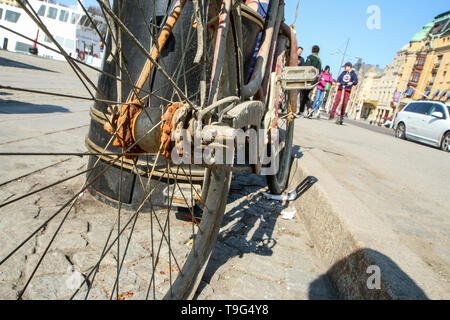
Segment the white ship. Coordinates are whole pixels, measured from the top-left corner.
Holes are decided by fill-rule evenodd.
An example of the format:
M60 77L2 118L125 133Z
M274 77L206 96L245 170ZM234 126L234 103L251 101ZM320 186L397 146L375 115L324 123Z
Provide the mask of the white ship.
M46 1L28 0L31 5L53 37L63 48L70 56L89 64L100 67L103 56L103 46L101 43L101 39L92 25L90 20L79 5L75 8L71 8ZM19 5L15 1L9 0L0 0L0 25L8 28L31 39L36 40L54 49L59 51L57 47L45 33L35 23ZM64 56L58 53L48 49L7 30L0 28L0 48L6 50L30 54L35 53L37 47L37 55L45 57L60 60L65 60ZM89 13L101 33L105 26L103 17Z

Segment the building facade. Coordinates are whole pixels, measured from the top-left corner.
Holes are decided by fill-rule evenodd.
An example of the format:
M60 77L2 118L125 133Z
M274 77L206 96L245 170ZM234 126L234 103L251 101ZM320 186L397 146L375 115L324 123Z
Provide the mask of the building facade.
M409 101L423 99L443 101L449 103L450 97L450 11L437 16L431 23L426 25L417 33L413 37L409 43L399 50L394 61L383 70L373 67L359 72L360 84L353 90L350 102L349 115L355 119L366 120L373 124L380 125L392 119L396 111L400 111Z
M366 120L374 123L384 121L392 112L392 105L393 95L397 86L399 76L398 72L401 59L397 56L393 63L382 70L377 66L365 65L358 71L359 85L353 90L350 103L349 115L353 118L359 120Z
M0 0L0 4L4 4L17 7L21 7L20 6L17 2L16 0Z
M403 68L401 80L397 88L398 91L403 93L399 106L399 111L410 101L422 99L450 102L450 10L436 17L432 22L428 24L412 38L407 51L407 58Z

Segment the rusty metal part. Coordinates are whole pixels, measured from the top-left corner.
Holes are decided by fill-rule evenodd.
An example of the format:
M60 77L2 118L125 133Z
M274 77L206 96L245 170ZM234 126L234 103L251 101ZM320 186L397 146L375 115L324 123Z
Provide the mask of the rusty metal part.
M142 149L147 152L158 152L160 145L160 124L162 113L161 108L150 107L144 109L137 115L135 119L132 123L132 128L133 138Z
M127 103L121 106L120 112L117 110L112 110L112 114L109 118L111 124L108 123L104 125L104 129L108 132L112 134L119 128L117 137L114 141L112 145L120 147L125 150L131 146L136 141L134 128L137 119L144 107L141 105L137 96L140 92L148 78L153 67L153 64L149 58L146 62L136 83L135 90L131 91L127 99ZM152 48L151 56L155 62L156 61L160 52L165 46L187 0L178 0L172 12L168 18L158 38L158 43ZM129 152L137 153L145 151L138 145ZM152 146L150 152L160 148Z
M280 30L281 24L284 18L284 1L281 0L279 5L277 19L275 23L273 37L267 61L266 70L264 75L263 73L263 79L261 83L261 87L263 92L263 96L267 98L269 87L270 78L270 74L275 66L277 57L276 53L280 36Z
M174 7L173 11L168 18L158 38L158 44L154 46L151 53L151 57L156 61L161 51L165 46L180 15L182 10L185 6L186 0L178 0ZM136 91L138 95L148 78L153 67L153 64L150 59L148 59L136 83ZM127 101L131 101L136 99L135 93L131 92L129 97Z
M211 75L212 74L211 80L209 97L208 102L211 104L217 101L218 93L218 88L220 77L224 63L225 57L225 46L227 38L230 21L229 16L231 8L232 0L223 0L222 4L217 32L215 47L214 58Z
M104 129L111 134L114 134L117 130L117 136L113 142L113 146L120 147L122 148L123 152L127 151L131 153L143 153L144 151L137 145L128 150L135 142L132 132L132 125L135 119L141 111L142 111L143 107L137 99L131 103L122 106L120 113L117 109L113 110L112 115L108 117L110 122L104 124ZM130 159L135 159L137 156L125 156L125 158Z
M281 32L285 35L290 39L289 66L297 66L297 59L298 61L297 52L297 40L296 35L294 30L284 23L282 23L281 26ZM289 111L290 113L294 113L296 112L296 108L297 92L296 90L293 90L289 92Z
M175 102L168 105L166 111L162 117L162 122L160 126L161 130L160 142L162 146L161 151L162 156L166 159L171 159L171 153L174 146L174 141L172 141L172 136L174 128L174 124L178 124L173 120L177 120L175 117L176 114L178 119L181 114L176 112L181 109L183 113L186 109L185 105L181 102Z

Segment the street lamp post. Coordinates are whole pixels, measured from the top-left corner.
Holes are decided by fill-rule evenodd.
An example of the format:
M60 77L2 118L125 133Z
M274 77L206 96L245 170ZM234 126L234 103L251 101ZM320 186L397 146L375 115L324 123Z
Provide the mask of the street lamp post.
M416 57L416 55L414 54L412 59L410 67L408 72L406 75L403 88L400 94L400 96L398 100L397 105L392 118L392 122L390 127L392 128L394 127L394 123L401 101L401 99L407 86L408 80L410 76L412 70Z
M338 77L340 74L341 70L344 63L344 61L347 51L349 44L350 38L348 38L345 50L343 54L342 60L339 68Z

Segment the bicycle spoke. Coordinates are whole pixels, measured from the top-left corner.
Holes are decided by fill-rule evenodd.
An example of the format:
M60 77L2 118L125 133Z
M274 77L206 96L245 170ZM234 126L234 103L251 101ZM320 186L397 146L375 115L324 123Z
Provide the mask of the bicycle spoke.
M80 288L86 283L90 276L94 273L96 274L96 272L100 266L101 263L104 258L112 248L117 240L128 227L128 226L135 217L141 212L143 205L156 189L156 185L147 195L145 195L143 199L142 199L138 208L130 218L124 226L118 235L112 242L109 246L107 245L109 241L108 241L106 245L107 249L103 250L103 254L100 256L99 260L93 268L86 277L86 279L80 284L79 288L74 294L71 299L76 295ZM111 234L112 234L115 224L115 222L111 230ZM162 175L159 179L160 182L162 178Z
M37 26L41 28L50 40L57 46L59 50L73 70L83 85L89 93L93 99L96 99L84 81L85 79L100 96L102 98L106 100L102 92L98 89L81 69L69 59L69 55L67 53L62 47L54 38L40 18L30 4L28 0L20 0L22 1L17 1L22 8L28 15L36 24ZM25 3L27 3L30 9L26 7Z
M113 19L128 37L135 43L137 47L151 62L161 73L172 86L177 93L181 98L184 101L189 104L192 108L196 109L192 102L187 98L179 87L155 59L151 55L134 36L130 31L120 20L101 0L97 0L98 2Z
M155 216L155 220L157 221L158 225L164 236L164 230L157 216L156 217L156 213L153 208L152 204L150 200L148 200L150 204L151 208L151 214L154 214ZM148 178L147 186L145 187L144 188L144 184L140 175L138 175L138 178L141 185L145 194L146 191L148 186L148 184L151 178ZM172 251L171 253L176 261L176 258ZM178 262L176 262L178 268L180 269ZM168 242L167 238L165 236L165 240ZM169 176L167 178L169 181ZM155 185L155 189L156 187L158 185ZM158 184L160 183L159 181ZM172 201L173 203L173 198ZM166 169L167 171L167 168ZM169 200L169 197L168 198Z
M73 63L77 63L82 65L104 75L110 78L123 83L131 87L138 88L134 84L126 80L120 78L114 75L82 61L76 59L70 56L68 57ZM41 46L51 51L56 53L61 54L61 52L45 44L28 37L23 34L2 25L0 25L0 28L4 29L9 32L13 33L29 41L36 42L36 44ZM159 99L164 100L164 98L158 96L146 90L142 89L142 92L147 94L150 96L154 96ZM108 103L109 101L100 99L97 101ZM92 97L91 100L96 101ZM68 97L76 98L72 96ZM117 100L116 104L119 104Z
M58 166L56 177L64 170L60 178L51 178L55 171L50 171L44 183L40 181L18 193L19 184L11 181L3 184L16 193L7 192L0 209L21 202L46 209L42 216L34 216L37 220L25 220L31 227L2 252L0 266L27 253L24 249L35 240L33 256L24 266L26 277L20 279L19 299L33 298L41 292L37 288L43 285L59 285L64 279L62 262L52 266L53 253L67 257L74 273L70 287L55 287L54 294L58 299L69 294L71 299L97 299L122 300L136 293L151 299L190 297L209 257L225 207L229 175L208 168L204 187L210 192L207 204L205 188L202 191L201 177L191 165L176 165L162 157L162 141L157 152L129 152L161 127L162 120L154 119L144 135L137 137L131 131L132 141L122 148L116 147L120 131L135 126L125 121L113 131L102 132L102 126L116 121L117 109L124 117L125 105L138 104L149 119L160 110L164 114L168 104L179 101L197 112L207 107L211 81L211 68L217 57L212 58L217 31L216 27L208 24L209 2L204 0L171 0L167 7L161 8L159 1L113 1L97 0L100 7L98 13L86 8L81 0L77 0L82 18L76 16L104 46L105 54L101 68L92 66L69 55L57 38L44 23L44 15L39 15L29 0L17 2L51 44L38 42L13 30L12 32L49 50L65 60L72 78L80 81L81 94L74 91L53 92L25 87L0 85L1 89L91 102L91 127L85 141L87 152L58 152L36 148L19 152L0 152L0 156L69 157L71 166L88 157L88 170L85 165L73 169ZM64 247L58 244L72 234L84 239L86 248ZM71 223L77 227L80 222L88 227L77 234L71 227ZM38 203L49 192L55 192L56 198ZM89 78L91 73L100 76L98 84ZM223 91L234 90L235 84L232 80ZM234 71L228 65L223 79ZM212 16L221 9L210 7ZM25 183L34 183L34 178L30 177ZM197 209L209 213L203 216ZM40 198L31 204L33 197ZM144 19L143 24L134 19ZM179 218L184 214L190 219ZM91 208L93 202L101 201ZM93 215L83 215L92 211ZM111 205L116 209L108 210Z
M190 206L189 208L189 204L187 199L184 193L179 184L177 184L179 190L186 204L188 204L188 208L191 213L192 219L194 220L195 224L199 224L197 220L195 218L193 207L194 206ZM171 169L169 172L173 173L172 172ZM191 183L191 187L192 189L192 185ZM179 165L178 168L180 167Z

